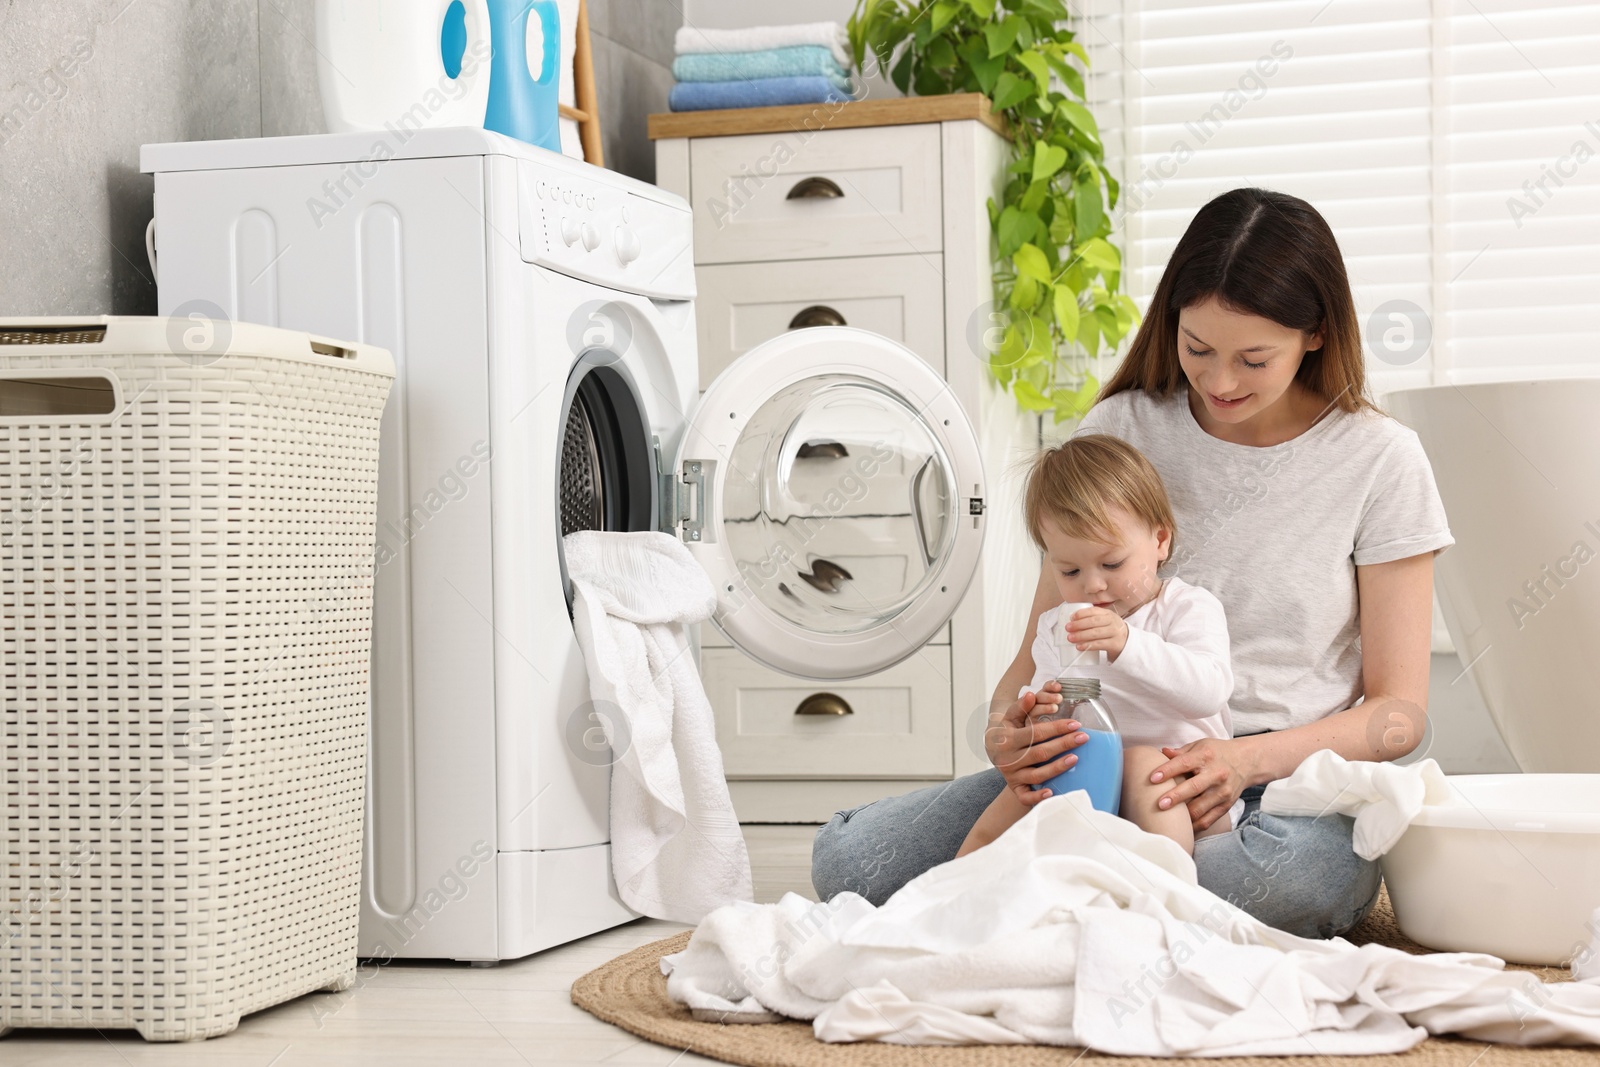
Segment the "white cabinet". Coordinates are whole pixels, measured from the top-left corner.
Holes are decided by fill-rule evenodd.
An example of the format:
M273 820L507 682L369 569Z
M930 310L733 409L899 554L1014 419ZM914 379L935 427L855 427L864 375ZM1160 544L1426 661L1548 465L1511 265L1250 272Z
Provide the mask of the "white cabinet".
M951 97L652 116L660 185L689 199L694 209L698 333L702 390L742 353L773 337L812 325L845 324L881 333L909 347L941 376L976 431L986 482L980 514L959 519L985 528L977 573L946 625L895 665L862 678L818 680L775 670L754 661L709 625L703 628L701 665L736 810L743 822L825 821L836 810L985 768L981 739L992 689L1021 644L1040 560L1022 526L1021 488L1027 462L1039 446L1039 425L989 378L977 342L989 321L991 258L986 199L998 194L1007 152L980 96Z

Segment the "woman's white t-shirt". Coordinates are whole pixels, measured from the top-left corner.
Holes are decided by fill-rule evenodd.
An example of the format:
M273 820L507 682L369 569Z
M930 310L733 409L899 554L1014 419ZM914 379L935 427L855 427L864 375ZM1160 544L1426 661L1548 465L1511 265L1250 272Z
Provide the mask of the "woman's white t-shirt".
M1330 413L1293 440L1269 447L1244 446L1208 435L1193 418L1185 389L1164 397L1133 389L1119 393L1092 407L1074 434L1109 433L1139 448L1162 476L1178 525L1173 555L1159 572L1213 592L1223 604L1229 625L1234 685L1229 707L1235 736L1308 724L1354 704L1362 694L1356 566L1387 562L1442 549L1454 543L1428 460L1415 433L1390 417L1371 411Z

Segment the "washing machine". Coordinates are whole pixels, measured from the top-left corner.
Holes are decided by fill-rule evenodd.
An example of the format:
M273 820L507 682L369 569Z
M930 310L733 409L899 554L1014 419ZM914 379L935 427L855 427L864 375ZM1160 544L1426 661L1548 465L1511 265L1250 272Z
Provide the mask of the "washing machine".
M682 538L719 592L714 621L742 649L767 665L810 680L863 676L911 656L954 612L976 567L985 527L984 474L972 425L942 378L918 355L879 335L840 326L798 330L759 345L698 392L690 204L654 187L479 129L391 130L371 133L145 145L140 164L156 183L152 244L161 314L284 326L381 345L394 353L398 376L382 425L361 954L485 961L520 957L633 919L610 878L608 796L612 757L573 629L562 536L575 530L668 531ZM308 589L300 611L319 611L318 590Z

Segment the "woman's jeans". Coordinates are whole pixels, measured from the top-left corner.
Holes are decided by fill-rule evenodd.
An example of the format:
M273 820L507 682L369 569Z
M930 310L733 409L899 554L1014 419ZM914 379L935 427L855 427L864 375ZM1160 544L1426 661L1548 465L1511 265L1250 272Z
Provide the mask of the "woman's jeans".
M1380 882L1379 864L1356 856L1351 845L1353 821L1346 816L1288 817L1260 812L1260 786L1244 790L1245 814L1233 832L1199 839L1194 853L1200 885L1273 927L1301 936L1327 938L1346 933L1362 919L1375 901ZM817 832L813 847L812 882L823 902L840 892L853 891L879 906L905 884L935 866L953 859L974 822L1005 785L1001 772L994 768L837 814Z

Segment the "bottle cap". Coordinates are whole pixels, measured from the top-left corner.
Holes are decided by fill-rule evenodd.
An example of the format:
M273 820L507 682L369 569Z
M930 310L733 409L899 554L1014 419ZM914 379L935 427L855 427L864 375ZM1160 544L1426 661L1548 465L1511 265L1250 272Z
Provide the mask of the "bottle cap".
M1093 603L1083 602L1063 603L1060 618L1060 628L1055 635L1059 662L1063 669L1076 665L1103 665L1105 661L1104 652L1098 650L1092 651L1078 651L1067 638L1064 626L1074 613L1081 609L1094 607Z

